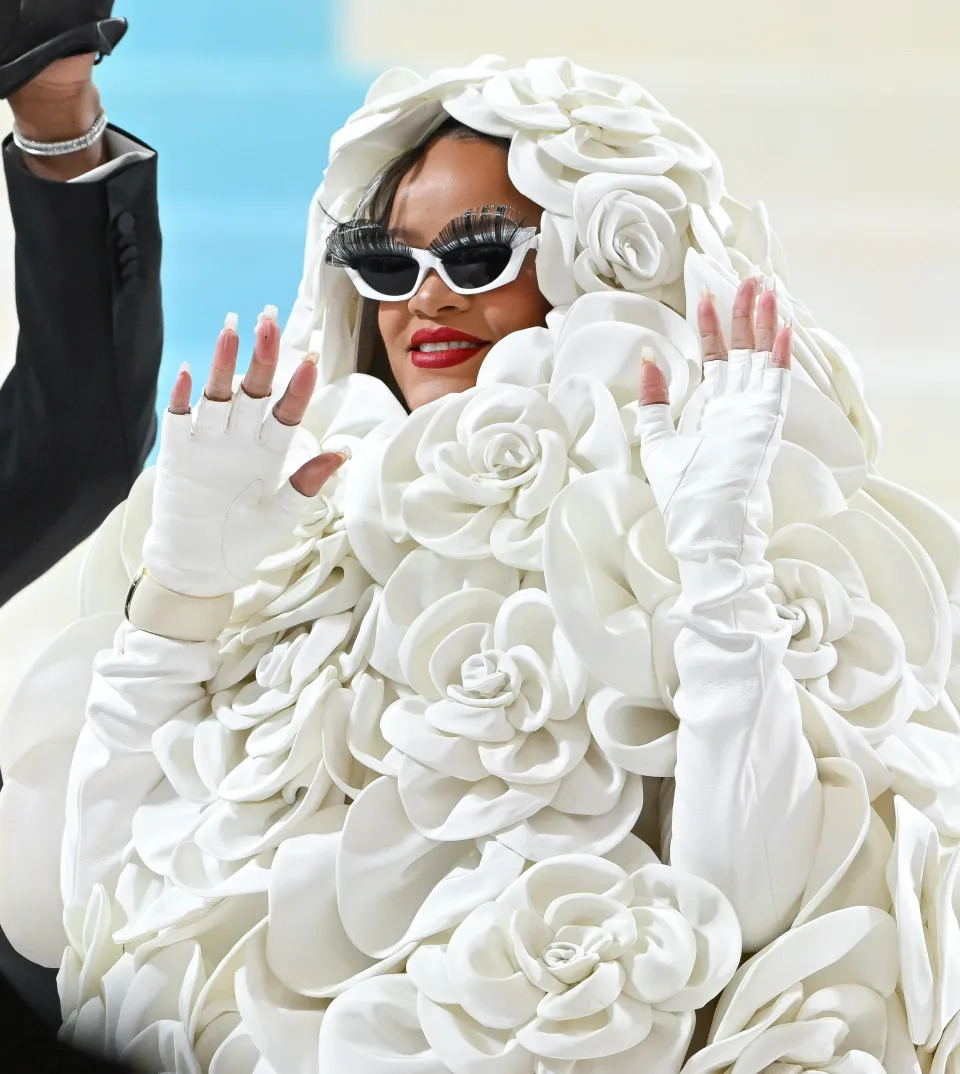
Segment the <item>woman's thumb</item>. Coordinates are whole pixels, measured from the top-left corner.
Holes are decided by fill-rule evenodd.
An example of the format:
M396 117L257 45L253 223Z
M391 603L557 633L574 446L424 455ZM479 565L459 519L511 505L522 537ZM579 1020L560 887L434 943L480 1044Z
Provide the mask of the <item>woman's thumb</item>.
M304 496L311 497L317 494L326 482L346 461L351 456L348 450L323 453L313 458L301 466L290 478L290 483L297 492Z
M669 392L667 380L663 372L656 363L653 349L645 346L642 350L642 362L641 367L639 400L641 405L662 404L669 403Z

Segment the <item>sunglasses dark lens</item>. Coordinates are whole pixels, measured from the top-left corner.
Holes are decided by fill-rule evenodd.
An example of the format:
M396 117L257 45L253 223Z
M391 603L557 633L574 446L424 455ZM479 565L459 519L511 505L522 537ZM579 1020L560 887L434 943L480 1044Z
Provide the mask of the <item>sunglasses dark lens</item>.
M353 266L365 283L380 294L391 296L400 296L409 293L415 286L419 272L419 265L413 258L395 254L369 254L356 259Z
M511 258L513 251L507 244L487 244L468 246L444 255L442 259L444 267L450 278L459 288L472 289L484 287L496 281L504 272Z

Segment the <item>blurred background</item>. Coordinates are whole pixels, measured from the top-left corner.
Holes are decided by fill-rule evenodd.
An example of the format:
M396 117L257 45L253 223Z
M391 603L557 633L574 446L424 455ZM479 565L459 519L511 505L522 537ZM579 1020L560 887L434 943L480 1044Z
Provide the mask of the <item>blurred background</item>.
M848 344L864 370L870 401L885 427L881 467L886 476L915 487L960 517L960 383L957 305L960 300L960 7L955 0L806 0L802 3L689 0L682 4L631 0L406 0L117 0L116 12L131 19L129 35L97 74L109 115L160 151L167 340L161 398L183 359L204 370L224 313L236 308L249 336L258 311L269 301L288 314L300 279L306 211L325 164L329 139L383 67L401 63L424 72L493 52L519 63L531 56L564 54L584 64L633 77L710 141L724 162L728 190L742 201L764 200L787 253L792 290L806 302L822 325ZM12 294L12 239L4 197L0 209L0 356L10 355L16 330ZM16 600L5 609L4 622L17 613ZM76 609L57 608L66 621Z

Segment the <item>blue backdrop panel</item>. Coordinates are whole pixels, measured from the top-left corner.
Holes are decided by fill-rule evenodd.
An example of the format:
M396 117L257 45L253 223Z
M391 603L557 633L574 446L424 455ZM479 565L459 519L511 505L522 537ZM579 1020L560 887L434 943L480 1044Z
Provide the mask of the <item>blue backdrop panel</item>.
M115 12L130 18L131 28L115 55L102 63L97 76L111 120L153 145L160 153L160 210L165 242L163 275L166 340L158 395L162 407L181 361L191 361L196 375L204 375L225 312L239 311L245 355L257 314L268 301L280 306L282 319L289 313L301 275L307 210L326 163L330 136L361 103L372 74L348 70L338 59L335 15L340 3L323 0L120 0Z

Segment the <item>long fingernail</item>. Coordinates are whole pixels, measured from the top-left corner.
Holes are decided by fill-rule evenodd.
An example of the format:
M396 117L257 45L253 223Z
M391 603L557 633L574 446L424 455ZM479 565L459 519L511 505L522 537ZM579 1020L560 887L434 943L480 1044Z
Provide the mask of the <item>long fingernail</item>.
M277 306L268 304L264 308L263 312L258 316L258 323L268 320L276 322L278 319L279 311Z
M765 291L776 293L777 289L776 280L774 276L768 275L763 278L763 286Z
M714 302L715 296L711 289L707 285L703 285L701 293L701 298L706 298L710 300Z
M338 449L335 453L342 459L341 466L352 458L352 453L349 447L343 447L345 448Z
M654 349L648 345L644 345L641 349L641 356L642 364L655 363L656 359L656 355Z
M185 361L180 364L179 370L179 374L184 374L185 373L189 375L191 371L190 362Z
M226 315L223 328L226 331L238 332L239 316L236 312L231 312Z
M305 362L312 364L315 366L319 363L320 355L316 352L311 352L305 356L304 361Z

